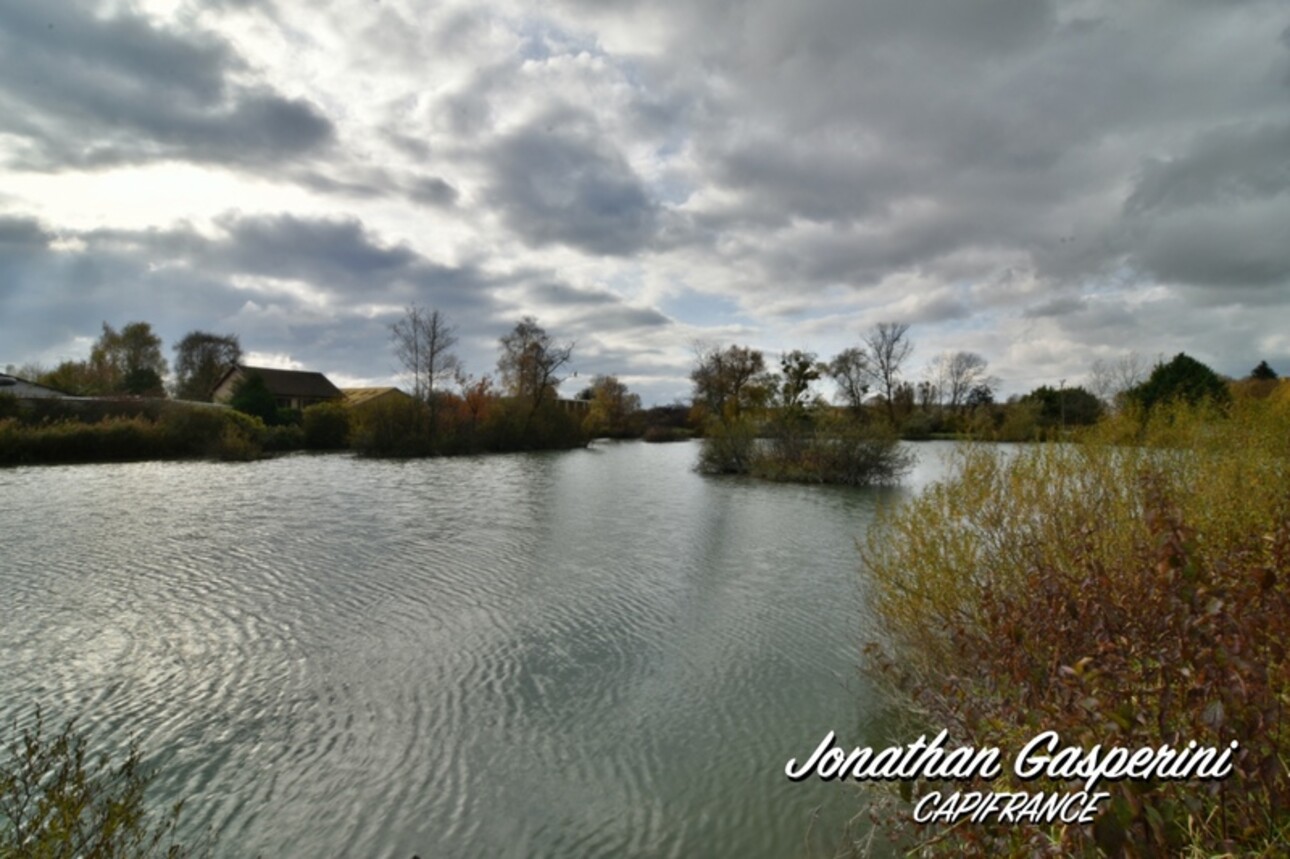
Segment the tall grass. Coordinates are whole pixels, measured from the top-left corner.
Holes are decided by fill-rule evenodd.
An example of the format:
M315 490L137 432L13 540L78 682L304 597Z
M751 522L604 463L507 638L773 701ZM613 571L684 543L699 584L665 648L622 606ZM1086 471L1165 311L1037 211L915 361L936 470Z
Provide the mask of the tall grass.
M927 855L1177 855L1184 852L1278 855L1290 834L1290 737L1285 712L1290 690L1290 400L1236 401L1227 411L1176 406L1106 420L1073 444L1035 445L1018 452L979 445L963 452L949 479L882 517L862 550L882 635L869 649L872 669L907 697L912 713L929 727L946 727L959 742L1017 750L1041 730L1057 730L1067 744L1125 746L1241 745L1234 775L1218 784L1117 782L1097 824L1065 827L967 825L945 830L909 826L905 835ZM993 783L953 789L1038 790L1036 783L1007 785L1005 777Z

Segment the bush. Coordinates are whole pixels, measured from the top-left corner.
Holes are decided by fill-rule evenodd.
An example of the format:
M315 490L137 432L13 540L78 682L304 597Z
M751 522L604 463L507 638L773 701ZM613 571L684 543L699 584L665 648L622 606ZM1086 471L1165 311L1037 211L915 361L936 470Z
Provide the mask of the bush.
M749 417L738 417L727 422L713 421L706 429L697 467L702 474L747 474L751 470L757 442L755 425Z
M313 450L329 450L342 449L347 446L350 427L350 417L348 409L339 403L320 403L306 408L303 413L303 427L304 445Z
M267 452L281 453L301 450L306 447L305 431L299 425L283 424L266 427L262 443L263 450Z
M157 818L149 814L144 797L151 776L143 770L138 748L132 745L123 760L115 764L107 755L90 756L85 739L69 721L58 735L46 736L42 718L38 710L34 726L18 732L15 726L6 748L7 760L0 764L0 857L58 859L84 856L104 859L146 857L178 859L196 854L175 842L175 832L183 803L176 804Z
M870 596L885 639L869 647L874 671L893 682L930 727L950 729L951 741L1016 750L1041 730L1056 730L1067 744L1137 747L1225 746L1239 740L1233 776L1217 783L1107 781L1098 789L1112 792L1095 824L1051 829L1030 825L977 825L909 831L922 855L1175 855L1187 851L1274 855L1290 834L1290 727L1283 712L1290 692L1290 453L1290 407L1252 400L1235 406L1227 419L1216 409L1159 406L1144 425L1135 414L1106 421L1079 444L1034 446L1011 455L986 447L972 448L959 461L952 479L934 486L871 530L863 555L872 580ZM987 784L956 784L954 790L1041 790L1068 787L998 781ZM890 823L906 819L899 805Z
M0 464L130 461L186 457L211 457L245 459L259 457L266 430L260 420L231 410L167 404L155 421L142 416L109 418L92 423L66 419L32 424L14 419L0 420Z
M658 426L649 426L644 432L643 441L651 443L667 443L692 440L695 436L694 430L682 427Z
M422 403L409 399L370 403L355 414L355 421L352 431L352 447L360 454L370 456L393 457L425 456L433 453L428 431L428 411Z

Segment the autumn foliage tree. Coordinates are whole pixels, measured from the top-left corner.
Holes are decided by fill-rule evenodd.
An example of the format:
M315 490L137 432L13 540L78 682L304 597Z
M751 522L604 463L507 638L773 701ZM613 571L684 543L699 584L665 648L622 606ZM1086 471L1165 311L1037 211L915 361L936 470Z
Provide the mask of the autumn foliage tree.
M590 387L590 404L584 427L592 437L625 437L634 434L631 420L640 410L640 397L630 391L615 375L597 376Z

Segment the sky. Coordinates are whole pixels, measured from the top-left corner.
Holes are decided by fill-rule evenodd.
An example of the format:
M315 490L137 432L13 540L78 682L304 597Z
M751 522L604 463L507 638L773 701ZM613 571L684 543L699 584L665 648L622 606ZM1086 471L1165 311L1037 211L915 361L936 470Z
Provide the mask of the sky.
M0 366L85 358L103 323L150 322L170 348L191 329L237 334L249 363L323 371L341 386L398 383L389 329L410 303L441 310L457 328L459 357L473 376L495 372L499 338L528 314L574 351L568 396L598 374L615 374L651 404L688 396L696 346L739 343L775 356L794 348L832 357L879 322L907 322L914 350L905 367L912 381L944 350L980 352L1004 394L1087 378L1094 361L1188 353L1227 375L1245 376L1261 359L1290 374L1290 4L1273 2L955 0L698 0L669 4L613 0L418 2L399 0L52 3L0 0Z

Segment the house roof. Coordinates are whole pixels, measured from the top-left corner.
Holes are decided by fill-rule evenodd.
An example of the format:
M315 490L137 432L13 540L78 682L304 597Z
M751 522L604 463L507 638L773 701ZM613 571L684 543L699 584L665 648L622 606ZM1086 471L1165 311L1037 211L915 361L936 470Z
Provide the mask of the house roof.
M236 365L228 371L216 386L217 389L232 373L240 370L244 375L257 374L263 379L268 390L275 396L288 397L339 399L344 395L326 376L319 372L290 370Z
M352 407L361 405L391 393L405 397L410 397L397 387L368 387L366 388L347 388L341 389L345 399L345 405Z
M69 396L66 392L44 385L14 376L10 374L0 373L0 393L9 393L21 396L54 396L65 397Z

